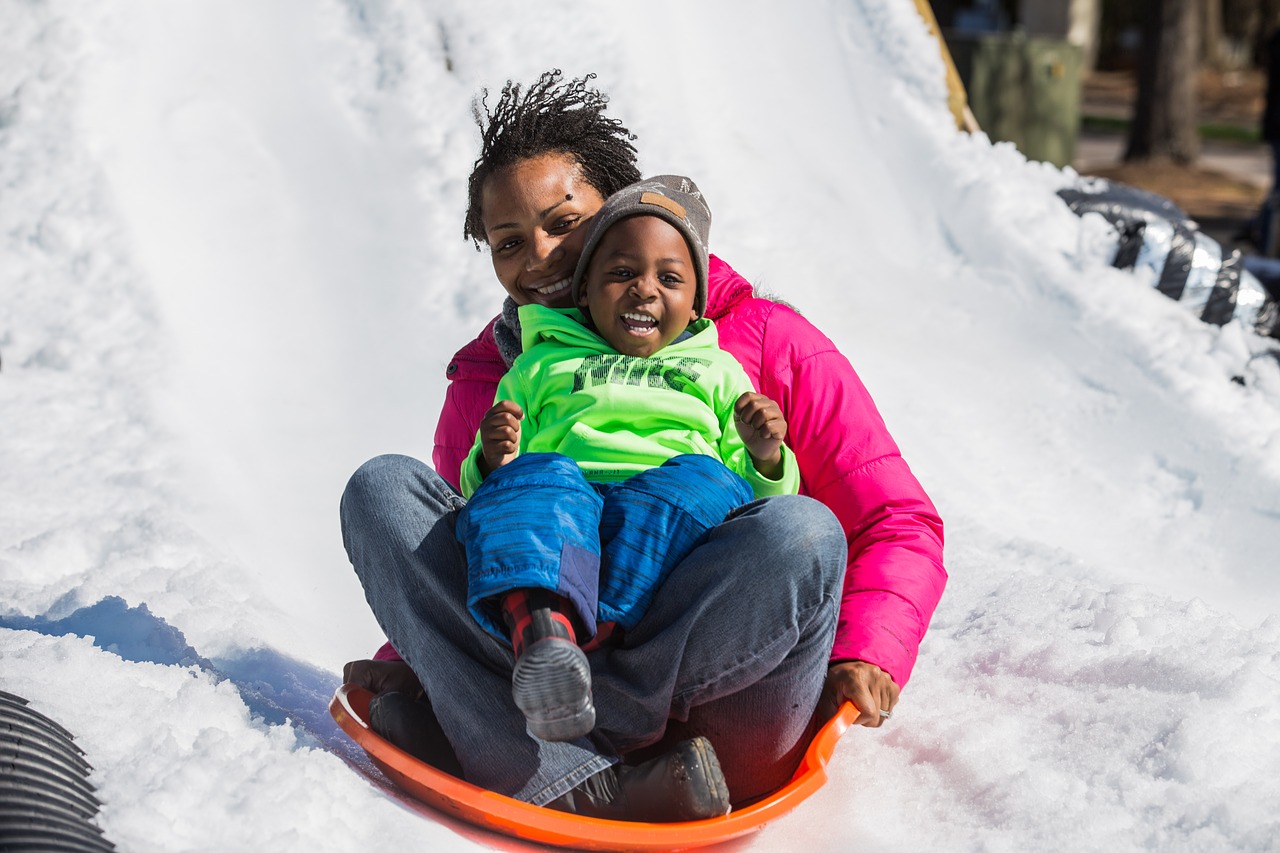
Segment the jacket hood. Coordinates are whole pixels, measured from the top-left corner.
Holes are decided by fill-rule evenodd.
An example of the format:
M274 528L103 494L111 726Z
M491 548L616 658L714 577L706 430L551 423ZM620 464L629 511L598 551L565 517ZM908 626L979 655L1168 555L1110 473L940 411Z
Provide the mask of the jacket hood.
M599 337L585 326L585 317L578 308L554 309L535 304L522 305L519 310L523 351L527 353L540 341L554 341L571 346L599 348Z
M704 316L716 321L728 314L733 307L754 296L753 286L726 263L713 254L709 258L708 287L708 301Z

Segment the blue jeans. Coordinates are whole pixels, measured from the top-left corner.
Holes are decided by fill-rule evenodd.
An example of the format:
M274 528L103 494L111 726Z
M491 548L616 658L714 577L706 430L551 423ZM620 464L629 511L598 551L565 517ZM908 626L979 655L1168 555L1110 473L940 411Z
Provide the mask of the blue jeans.
M674 570L656 592L649 610L619 646L605 646L589 653L598 726L588 737L568 742L545 742L527 735L524 717L511 698L512 649L482 630L466 609L466 556L454 533L462 498L427 465L404 456L379 456L353 474L340 504L344 542L373 612L390 641L417 674L460 761L465 779L477 785L542 806L619 760L622 754L678 738L705 733L714 745L735 802L765 794L788 781L812 734L812 717L825 677L837 619L847 547L842 529L830 510L808 497L788 496L752 502L733 512Z
M456 532L468 555L468 609L488 632L504 640L509 637L500 612L503 595L519 588L552 590L571 602L588 637L594 636L596 622L612 622L631 631L646 611L659 584L731 511L753 499L751 485L713 456L683 454L617 483L588 483L574 459L559 453L525 453L489 474L460 513Z

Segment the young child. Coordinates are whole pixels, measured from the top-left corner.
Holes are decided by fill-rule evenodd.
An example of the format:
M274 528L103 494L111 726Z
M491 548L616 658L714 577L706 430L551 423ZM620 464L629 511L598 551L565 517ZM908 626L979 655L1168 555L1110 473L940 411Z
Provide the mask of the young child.
M598 623L634 628L664 577L733 509L758 497L798 492L799 467L783 443L787 426L776 403L755 392L737 360L719 348L714 323L702 318L707 298L709 210L692 180L662 175L633 185L613 194L590 222L572 283L576 309L558 310L531 303L519 308L523 352L504 377L461 472L462 491L470 500L458 518L457 535L468 553L468 607L483 627L514 646L513 695L533 734L548 741L584 736L594 725L589 666L577 638L594 639Z

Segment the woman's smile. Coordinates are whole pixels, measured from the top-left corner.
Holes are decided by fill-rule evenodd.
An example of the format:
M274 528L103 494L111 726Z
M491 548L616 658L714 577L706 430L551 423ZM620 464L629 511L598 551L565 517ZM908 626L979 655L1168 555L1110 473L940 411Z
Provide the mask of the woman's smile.
M535 293L544 298L549 298L566 290L571 286L571 277L564 277L549 284L529 286L527 289Z

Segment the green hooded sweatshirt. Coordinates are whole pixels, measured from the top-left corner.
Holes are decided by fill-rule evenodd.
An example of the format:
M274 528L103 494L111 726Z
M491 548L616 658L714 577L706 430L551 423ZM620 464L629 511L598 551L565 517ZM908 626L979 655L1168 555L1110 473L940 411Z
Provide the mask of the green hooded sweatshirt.
M557 310L531 304L519 307L523 351L500 382L494 401L513 400L525 412L520 424L520 453L557 452L576 460L588 482L619 482L681 454L699 454L717 457L749 483L757 497L798 493L800 482L798 463L785 444L782 449L782 471L778 480L770 480L757 472L734 424L734 406L741 393L755 390L737 360L719 347L716 329L711 319L696 320L684 335L649 358L621 355L585 325L584 315L576 309ZM460 472L463 495L469 497L482 482L477 462L482 453L479 435Z

